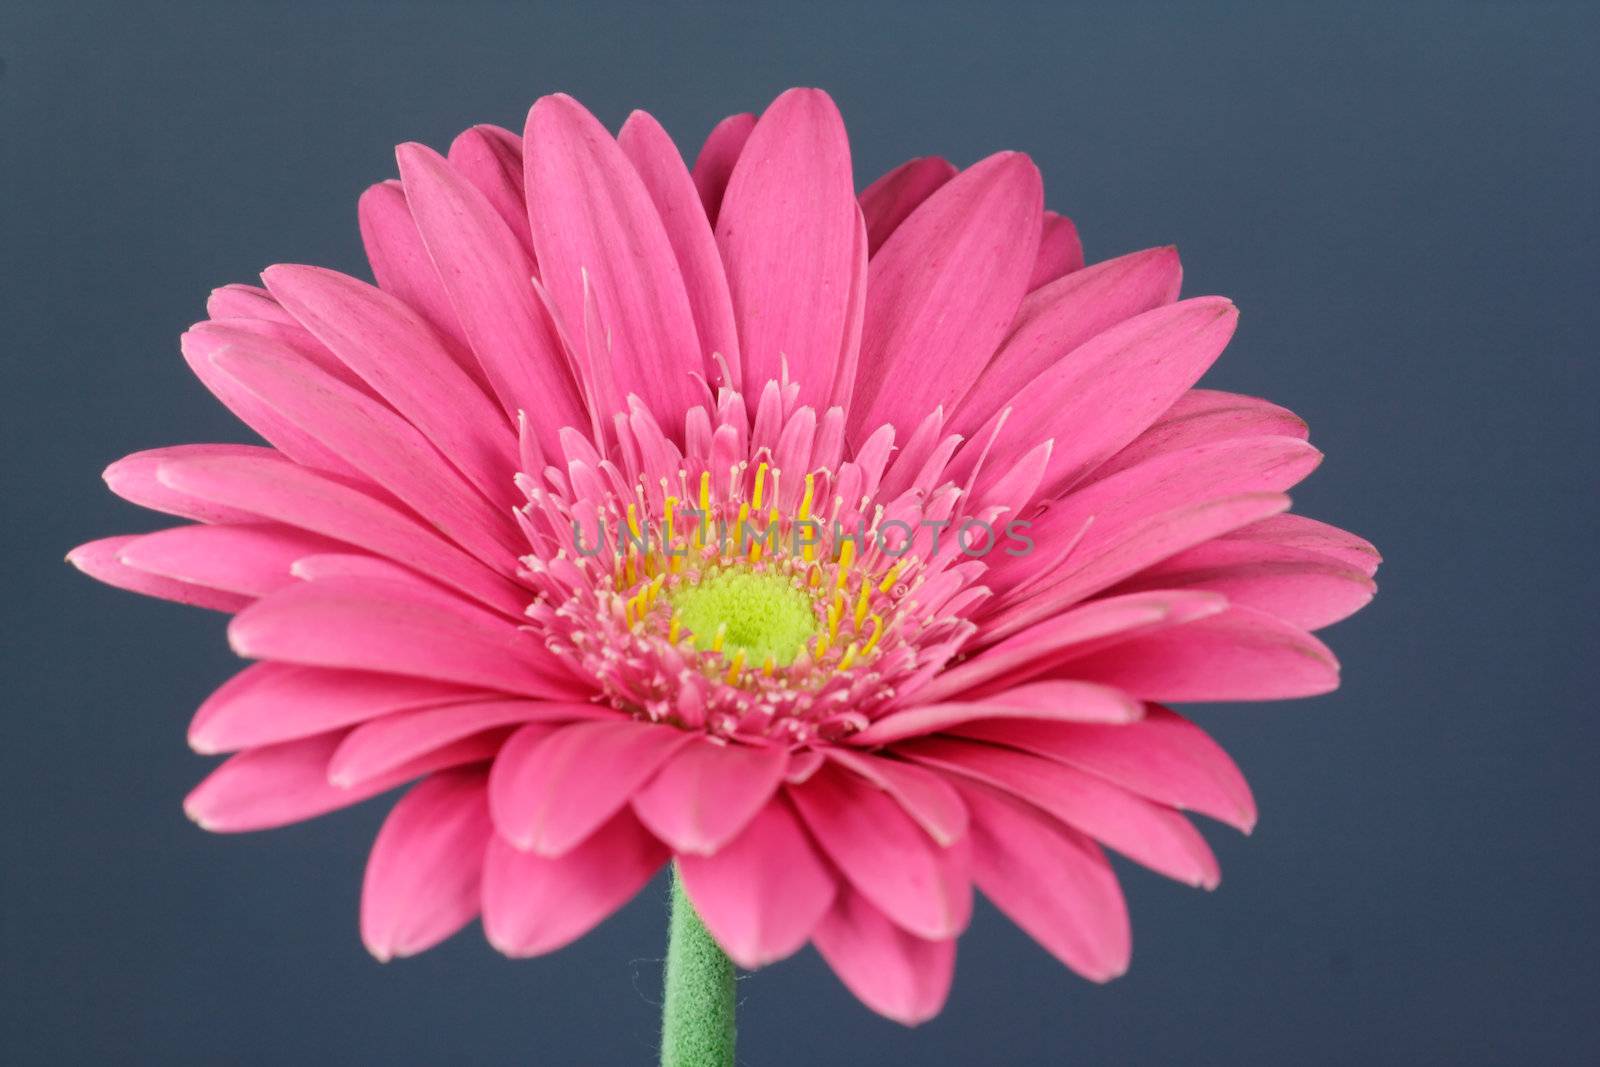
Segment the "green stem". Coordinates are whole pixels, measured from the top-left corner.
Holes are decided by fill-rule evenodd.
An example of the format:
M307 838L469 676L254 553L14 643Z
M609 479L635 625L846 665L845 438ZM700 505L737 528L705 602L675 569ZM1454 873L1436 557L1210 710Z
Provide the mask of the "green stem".
M735 1024L734 965L710 936L684 893L675 865L673 870L669 942L666 961L660 1067L734 1067Z

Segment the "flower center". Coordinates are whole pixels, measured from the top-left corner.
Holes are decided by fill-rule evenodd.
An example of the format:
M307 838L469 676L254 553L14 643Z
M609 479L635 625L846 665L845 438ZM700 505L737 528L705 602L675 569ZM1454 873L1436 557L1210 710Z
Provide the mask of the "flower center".
M780 667L790 665L820 629L811 598L784 573L759 573L739 567L713 570L697 583L678 586L667 595L674 611L691 636L694 646L703 651L719 651L727 658L742 650L747 662L758 664L770 661Z

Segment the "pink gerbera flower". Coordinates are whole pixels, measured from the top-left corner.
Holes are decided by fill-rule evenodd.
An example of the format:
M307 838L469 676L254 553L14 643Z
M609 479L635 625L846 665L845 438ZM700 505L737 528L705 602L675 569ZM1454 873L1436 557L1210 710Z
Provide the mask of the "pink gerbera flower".
M243 832L306 819L414 781L379 832L365 873L361 935L380 960L425 950L481 914L489 942L513 957L548 953L582 935L635 894L669 860L714 942L741 967L762 967L811 943L865 1005L906 1024L928 1019L943 1004L975 887L1069 968L1100 982L1129 964L1129 919L1102 845L1186 884L1215 887L1219 867L1185 811L1249 831L1256 810L1244 778L1218 746L1165 702L1262 700L1323 694L1338 685L1335 657L1312 634L1370 599L1378 554L1361 538L1289 513L1286 492L1319 463L1299 418L1263 400L1193 387L1233 334L1237 311L1222 297L1179 299L1180 265L1171 247L1136 252L1085 267L1072 222L1043 209L1041 177L1026 155L1002 152L960 171L940 158L913 159L855 195L845 128L826 94L800 88L715 128L691 171L655 119L636 111L615 138L569 96L538 100L523 136L481 125L458 136L446 157L415 143L398 149L399 175L362 196L359 223L377 285L311 266L273 266L255 286L223 286L182 343L192 370L267 445L185 445L130 455L105 472L113 492L191 523L84 544L69 558L111 585L233 613L228 639L251 664L204 702L189 731L198 752L231 754L186 800L203 828Z

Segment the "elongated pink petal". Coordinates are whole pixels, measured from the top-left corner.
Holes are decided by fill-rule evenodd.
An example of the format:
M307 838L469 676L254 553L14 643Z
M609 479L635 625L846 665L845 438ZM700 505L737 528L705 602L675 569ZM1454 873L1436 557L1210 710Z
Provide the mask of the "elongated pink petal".
M790 786L787 791L820 847L855 887L903 929L935 940L958 935L970 918L971 894L964 848L941 848L884 792L855 775L826 765L800 786Z
M234 319L258 319L293 325L295 321L271 296L263 287L235 283L221 286L211 292L206 304L208 317L213 320Z
M956 175L958 169L946 159L931 156L909 160L886 173L862 191L859 198L866 225L869 254L875 254L891 234L919 205Z
M764 805L736 837L711 854L678 856L676 864L686 892L713 937L739 966L753 970L788 956L802 947L835 898L837 883L786 803L779 801Z
M293 582L289 567L300 557L339 548L337 542L280 524L252 524L248 525L195 525L178 527L140 536L122 547L118 557L129 566L163 577L254 598L266 595Z
M1166 455L1185 451L1196 446L1231 440L1270 437L1288 437L1304 441L1308 436L1307 424L1286 409L1257 398L1207 389L1190 389L1137 438L1084 478L1085 483L1094 482Z
M576 686L533 637L510 626L491 627L442 610L433 602L369 588L347 579L300 584L259 601L237 615L229 627L229 641L240 655L312 666L380 671L531 696L560 699L571 696Z
M1062 665L1059 670L1073 677L1116 686L1142 699L1168 702L1274 700L1323 694L1337 688L1339 677L1338 661L1324 644L1303 630L1272 615L1236 605L1220 615L1185 626L1130 639L1124 643Z
M473 689L400 676L259 662L246 668L212 693L197 711L189 727L189 743L198 753L213 754L306 737L399 711L464 701L475 695Z
M532 261L533 251L526 210L522 137L503 128L487 124L479 124L459 134L451 143L447 155L451 168L481 192L512 233Z
M860 753L835 747L826 753L833 761L870 782L889 795L939 846L950 847L966 835L968 821L966 810L954 788L940 776L915 765L873 754Z
M328 777L337 785L351 785L385 773L428 752L494 728L536 723L549 727L546 733L567 722L614 716L611 710L596 704L526 700L485 700L480 693L476 699L444 705L432 700L424 707L388 709L381 715L370 715L346 735L329 762Z
M535 266L523 246L484 195L453 170L447 161L423 145L408 144L398 147L396 156L413 216L465 336L500 404L510 417L527 410L540 445L550 454L558 454L560 429L587 423L559 336L531 287Z
M1031 292L1084 267L1084 254L1076 227L1072 220L1053 211L1045 211L1043 220L1040 243L1028 285Z
M692 176L709 222L715 226L726 187L738 159L756 124L755 115L748 113L738 113L724 118L711 131L698 154L692 170Z
M197 606L230 613L239 611L251 603L251 597L165 577L132 567L122 562L120 555L123 550L139 540L139 535L123 535L100 539L76 547L67 554L66 560L82 572L106 584L129 591L193 606Z
M555 951L582 936L634 896L665 863L669 851L625 809L565 855L555 858L517 850L502 837L492 836L485 859L482 909L486 937L497 950L511 957L529 957Z
M964 396L1008 330L1024 293L1038 239L1042 186L1038 171L1025 155L1002 152L971 167L936 191L907 218L871 260L859 378L849 425L851 440L860 441L883 423L893 424L899 434L908 434L927 412Z
M1011 721L971 723L956 731L961 735L1034 753L1082 769L1164 805L1211 816L1248 834L1256 821L1256 806L1247 782L1229 756L1197 726L1160 705L1150 705L1143 720L1122 726Z
M172 461L241 460L275 464L284 462L284 457L273 449L247 445L215 444L196 444L154 449L134 453L111 464L102 474L106 484L117 496L143 507L160 512L207 523L247 523L259 520L262 516L253 510L221 503L189 493L162 482L157 475L162 465Z
M377 837L367 863L362 890L360 922L362 940L370 952L381 961L412 955L444 941L479 913L484 854L493 830L486 805L486 774L482 770L435 773L408 792L391 811Z
M586 291L593 296L607 333L589 340L591 347L608 342L610 363L621 400L634 393L643 399L660 425L674 432L681 428L684 412L700 400L694 377L710 368L698 338L683 279L666 232L642 181L615 141L599 122L570 96L541 97L530 112L524 140L528 209L542 279L569 334L586 324Z
M363 246L378 287L415 311L437 335L452 361L485 390L489 385L470 348L443 283L418 229L402 184L396 180L388 180L369 187L359 199L358 214Z
M1214 856L1199 833L1180 813L1131 793L1093 774L1022 752L975 742L931 738L901 743L896 750L931 767L972 778L1024 800L1151 869L1192 886L1215 889L1221 874Z
M1029 294L1022 303L1014 326L967 395L960 401L951 420L952 429L970 436L1003 406L1067 354L1115 325L1176 300L1183 273L1176 249L1167 247L1132 253L1085 268Z
M761 747L721 744L698 736L668 758L651 781L632 795L633 808L642 822L678 854L713 854L736 837L769 801L783 779L788 766L788 751L779 744Z
M618 144L635 168L661 220L681 272L702 352L722 355L734 376L730 386L740 388L742 366L733 307L720 252L692 179L675 145L660 124L644 111L633 111L618 135Z
M956 702L915 705L880 718L847 740L854 744L875 745L938 732L963 724L993 719L1023 719L1049 721L1127 723L1143 715L1143 706L1117 689L1092 684L1066 681L1045 681L1016 686L978 699Z
M1230 532L1226 537L1231 540L1259 542L1324 554L1361 572L1370 578L1374 575L1381 561L1381 556L1370 542L1346 531L1304 516L1284 514L1265 519Z
M1001 792L971 781L959 787L972 815L973 874L978 887L1001 911L1064 964L1091 981L1105 982L1126 972L1131 954L1131 933L1127 910L1118 882L1101 850L1086 836Z
M355 804L403 783L438 770L488 760L499 743L498 739L472 738L437 751L349 790L328 783L326 765L341 737L338 732L249 749L225 760L186 797L184 812L203 829L214 832L244 832L274 828L305 820Z
M777 379L786 360L790 378L799 383L798 402L822 409L832 397L848 322L859 215L853 189L849 149L843 123L831 99L818 89L792 89L775 99L757 123L729 179L715 228L740 334L746 399L753 409L767 380Z
M313 334L425 436L492 501L515 502L505 472L514 468L516 442L508 421L478 385L460 367L427 323L406 305L378 289L336 272L308 266L281 265L268 268L262 276L270 292Z
M633 795L676 752L696 736L664 726L621 719L579 723L561 728L540 743L505 753L496 764L491 779L491 805L499 833L517 848L557 857L573 849L627 804Z
M832 970L855 996L875 1012L908 1026L915 1026L937 1015L944 1003L954 974L955 939L924 940L893 924L861 894L842 886L837 901L815 930L811 940Z
M304 529L377 553L461 591L514 617L521 615L529 599L525 591L405 515L368 494L326 476L300 467L265 449L243 454L167 454L160 458L157 472L160 483L179 498L216 503L220 512L243 517L237 522L268 519Z

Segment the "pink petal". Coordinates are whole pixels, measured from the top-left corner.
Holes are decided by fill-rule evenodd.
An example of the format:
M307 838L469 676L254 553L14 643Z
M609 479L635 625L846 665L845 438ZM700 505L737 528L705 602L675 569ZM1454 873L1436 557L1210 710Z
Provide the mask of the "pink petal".
M718 743L698 736L671 756L650 782L632 796L633 809L643 823L678 854L713 854L734 839L769 801L784 777L789 762L787 750L778 745L760 747Z
M80 545L67 554L66 560L82 572L108 585L145 595L189 605L231 613L239 611L251 603L249 597L159 576L129 566L121 561L119 553L139 539L140 535L124 535L105 538Z
M676 864L686 892L713 937L739 966L753 970L786 957L801 948L834 900L837 886L834 878L809 841L787 804L780 801L763 806L738 836L711 855L679 855Z
M826 765L802 785L787 788L817 844L857 889L903 929L936 940L955 936L963 930L970 916L971 896L965 848L944 849L933 842L887 794L853 774Z
M215 502L177 489L160 481L156 472L168 461L230 459L276 463L283 463L283 457L273 449L246 445L196 444L154 449L135 453L113 463L104 470L103 477L113 494L145 508L202 522L213 523L248 523L261 518L256 512Z
M170 450L159 460L158 479L177 497L213 502L246 521L268 519L305 529L374 552L457 589L514 617L521 617L529 598L527 592L390 506L348 485L291 463L266 449L247 453L223 454L175 454Z
M912 159L889 171L863 190L859 198L866 225L869 254L875 254L889 236L919 205L956 175L958 169L946 159L931 156Z
M1030 292L1084 267L1084 255L1075 224L1070 219L1051 211L1045 211L1040 243L1028 285Z
M532 240L527 221L522 142L521 137L503 128L487 124L479 124L464 131L453 140L447 154L451 169L478 189L516 238L531 262L533 255Z
M1198 727L1162 706L1150 705L1143 720L1122 726L1017 721L972 723L958 731L961 735L1030 752L1084 770L1164 805L1211 816L1248 834L1256 822L1256 805L1246 780L1228 755Z
M370 952L381 961L412 955L433 946L453 934L478 914L485 851L492 833L486 802L486 776L481 770L437 773L414 787L392 809L376 839L366 867L362 893L360 921L362 940Z
M936 1016L944 1004L954 972L955 946L954 939L924 940L893 924L862 895L842 886L837 901L812 934L813 944L846 987L870 1009L904 1025L915 1026Z
M447 747L352 789L337 788L326 779L326 765L341 736L334 733L253 748L228 758L191 792L184 802L185 813L203 829L214 832L242 832L274 828L305 820L360 802L410 780L441 769L484 761L493 755L499 739L474 738Z
M973 782L963 784L960 790L972 814L973 870L977 887L995 906L1064 964L1092 981L1105 982L1126 972L1131 954L1131 932L1126 906L1116 878L1101 850L1087 837L1002 792Z
M716 227L741 341L746 401L754 407L766 382L778 379L786 360L790 379L799 383L798 402L821 410L833 394L849 320L852 269L858 257L855 243L860 224L852 181L849 147L842 120L831 99L818 89L790 89L772 103L756 125L730 177Z
M609 717L616 713L597 704L524 700L483 700L481 693L476 700L443 705L432 701L427 707L387 709L380 715L369 715L347 734L328 764L328 778L336 784L349 786L382 774L438 748L498 727L538 723L549 728L545 733L553 733L556 726L578 720Z
M967 169L928 198L899 228L871 260L859 378L850 421L850 438L857 442L886 422L904 436L934 407L952 404L966 394L1010 326L1024 293L1038 239L1042 186L1038 171L1025 155L1001 152Z
M1184 626L1139 637L1063 665L1061 671L1076 678L1117 686L1142 699L1168 702L1273 700L1318 695L1338 688L1339 666L1331 651L1310 634L1274 616L1237 605L1222 614Z
M360 229L365 252L378 287L415 311L438 336L454 363L483 389L489 388L482 370L471 351L441 279L418 229L401 182L388 180L369 187L359 199L358 210Z
M588 424L561 342L531 284L535 268L526 250L481 192L455 172L446 160L421 144L405 144L395 150L413 216L466 337L505 413L530 412L538 441L548 454L559 454L559 430Z
M496 763L491 779L491 805L499 833L517 848L548 856L560 856L578 845L628 803L630 799L673 754L697 736L668 726L613 719L565 726L535 744L510 746Z
M1231 540L1259 542L1320 553L1347 565L1372 578L1381 562L1381 556L1371 543L1349 532L1303 516L1285 514L1272 517L1232 531L1225 536Z
M732 372L734 389L741 384L741 361L732 304L721 256L693 181L674 143L655 118L642 111L633 111L618 135L618 143L639 175L659 215L682 275L702 351L723 356Z
M976 700L913 706L877 719L867 729L848 738L852 744L875 745L943 731L951 727L992 719L1024 719L1048 721L1128 723L1141 717L1144 707L1118 690L1093 684L1065 681L1044 681L1013 687Z
M491 838L485 859L482 908L486 937L497 950L512 957L534 956L557 950L582 936L634 896L665 863L669 851L640 825L630 812L622 811L559 859L520 851L498 835Z
M966 809L953 787L940 776L903 761L836 748L825 753L836 763L870 782L889 795L941 847L950 847L966 835L968 821Z
M596 119L569 96L543 96L530 111L524 139L528 211L543 281L569 333L585 323L586 290L592 295L605 326L616 385L623 399L632 393L641 397L662 426L674 431L682 425L683 413L701 399L692 375L705 373L710 366L698 338L684 282L665 229L644 185L616 143Z
M1181 814L1147 800L1086 772L1029 754L985 744L935 738L903 742L895 750L928 766L974 779L1030 803L1133 860L1167 876L1197 887L1214 888L1221 878L1215 858L1201 836Z
M299 558L339 547L336 542L294 528L275 524L195 525L178 527L140 536L122 547L118 557L128 566L167 578L254 598L266 595L293 582L289 567Z
M236 283L222 286L212 291L207 301L207 314L212 320L235 319L261 319L295 326L295 321L271 296L264 288Z
M1085 478L1085 482L1094 482L1168 454L1184 451L1198 445L1245 438L1288 437L1304 441L1308 435L1307 424L1286 409L1257 398L1213 390L1191 389L1183 395L1144 432Z
M571 696L576 686L532 636L510 625L490 626L440 608L435 602L404 593L402 587L342 579L299 584L257 602L238 614L229 626L229 641L239 655L313 666L380 671L531 696L561 699Z
M305 266L280 265L268 268L261 276L271 293L313 334L425 436L492 501L516 502L507 478L515 463L515 438L504 415L460 367L427 324L405 304L375 288L336 272Z
M260 662L244 669L210 695L196 713L189 727L189 743L198 753L213 754L306 737L403 710L464 701L474 695L475 690L413 678Z
M755 115L748 113L740 113L726 117L715 126L704 143L694 165L692 175L706 215L711 224L715 225L724 193L736 163L756 123Z
M1183 273L1176 249L1167 247L1136 252L1098 263L1029 294L1021 305L1016 324L966 396L958 403L951 421L952 429L970 436L1011 399L1046 372L1064 356L1115 325L1176 300Z

